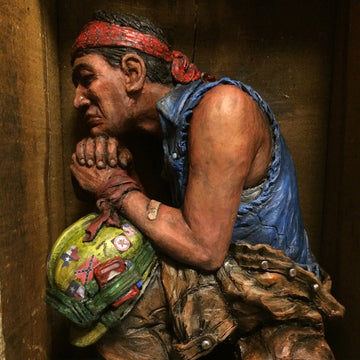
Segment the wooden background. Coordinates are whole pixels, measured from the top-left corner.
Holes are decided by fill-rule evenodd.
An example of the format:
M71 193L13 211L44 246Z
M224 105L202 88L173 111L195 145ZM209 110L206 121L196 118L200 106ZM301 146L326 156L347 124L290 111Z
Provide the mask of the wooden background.
M359 106L360 14L360 2L356 0L341 1L309 0L156 0L67 0L57 1L15 0L11 2L0 0L0 22L2 26L0 41L0 67L2 72L0 92L1 180L0 247L2 326L0 341L0 359L12 360L25 359L90 359L89 352L79 352L67 345L66 324L42 302L46 283L45 272L47 255L52 244L64 228L89 211L88 206L74 197L68 165L76 142L86 130L72 108L73 90L70 77L69 48L82 25L96 8L110 8L147 16L163 28L174 47L190 56L201 70L220 76L227 76L241 80L255 88L274 110L293 156L298 175L299 189L304 218L314 251L323 266L333 276L335 296L348 307L345 320L329 327L328 338L339 360L359 360L360 313L359 248L360 239L359 212Z

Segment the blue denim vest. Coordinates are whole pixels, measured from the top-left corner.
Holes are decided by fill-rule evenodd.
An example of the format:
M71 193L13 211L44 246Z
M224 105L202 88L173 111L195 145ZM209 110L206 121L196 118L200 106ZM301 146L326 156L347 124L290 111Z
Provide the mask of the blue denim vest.
M240 204L232 235L231 242L245 242L251 245L261 244L267 244L278 250L282 250L299 266L320 276L320 269L311 252L307 235L303 225L298 196L296 176L294 166L289 152L274 116L268 104L249 86L227 78L211 83L205 83L200 80L184 85L179 85L158 101L157 106L164 137L163 143L164 155L164 174L171 186L173 206L181 208L183 204L188 178L187 134L193 111L204 96L211 88L220 84L228 84L237 86L254 99L262 110L268 117L274 140L272 162L266 179L259 195L253 200L248 203Z

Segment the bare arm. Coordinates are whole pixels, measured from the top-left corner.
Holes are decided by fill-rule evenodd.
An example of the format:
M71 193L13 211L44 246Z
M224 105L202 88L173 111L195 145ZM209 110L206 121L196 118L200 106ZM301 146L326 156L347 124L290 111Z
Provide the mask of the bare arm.
M150 199L140 192L129 193L122 202L122 211L127 218L140 228L142 232L149 236L162 251L178 261L206 270L214 270L221 266L229 246L234 223L240 201L243 186L257 181L266 171L269 156L262 155L263 141L267 134L263 119L254 102L240 90L232 86L217 86L206 95L195 110L191 123L188 144L190 169L183 210L161 205L156 220L148 220L147 213Z

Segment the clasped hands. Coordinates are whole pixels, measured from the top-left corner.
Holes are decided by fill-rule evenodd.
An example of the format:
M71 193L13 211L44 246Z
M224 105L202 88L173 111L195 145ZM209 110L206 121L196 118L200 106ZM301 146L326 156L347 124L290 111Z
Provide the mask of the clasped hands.
M72 157L72 162L70 166L71 171L83 189L97 195L99 190L114 174L119 172L136 179L136 177L133 166L133 161L131 153L127 148L120 146L119 142L114 138L105 136L99 136L82 139L76 146L76 150Z

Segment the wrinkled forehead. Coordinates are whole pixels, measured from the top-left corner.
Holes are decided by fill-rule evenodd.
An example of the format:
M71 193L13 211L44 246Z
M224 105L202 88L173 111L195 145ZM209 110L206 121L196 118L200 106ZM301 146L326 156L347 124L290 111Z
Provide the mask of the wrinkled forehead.
M78 83L80 78L86 75L94 74L95 75L105 74L110 71L115 71L116 69L110 65L102 55L98 54L90 53L92 54L86 54L82 56L75 58L72 67L72 80L74 84Z
M105 68L109 65L106 60L101 54L91 53L89 54L84 54L75 58L73 63L72 66L72 71L73 73L77 71L86 70L93 70L97 68L98 67Z

